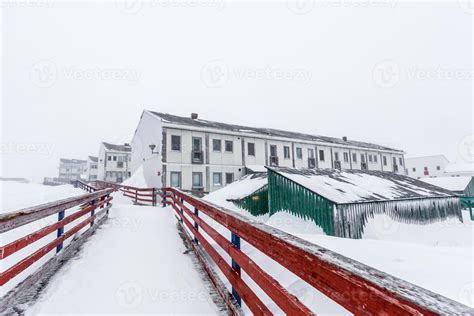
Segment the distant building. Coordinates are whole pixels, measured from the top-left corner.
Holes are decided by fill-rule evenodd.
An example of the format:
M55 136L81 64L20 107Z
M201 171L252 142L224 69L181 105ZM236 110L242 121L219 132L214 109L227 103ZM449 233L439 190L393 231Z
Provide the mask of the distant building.
M87 166L87 160L71 159L67 159L61 158L59 166L59 178L70 181L76 180L85 177L85 173Z
M97 179L112 182L120 183L129 178L131 175L130 163L131 159L131 147L129 144L117 145L104 142L101 143L98 158L98 166Z
M87 165L87 180L89 181L93 181L97 180L98 168L98 157L90 156L88 156Z
M247 170L257 170L265 166L281 166L299 168L319 168L377 170L405 174L404 151L375 144L342 138L320 136L267 128L248 127L199 119L197 114L193 113L190 118L150 111L144 111L134 135L132 143L132 172L145 165L144 174L150 180L148 185L156 187L166 186L179 187L184 190L188 190L209 192L220 188L243 176Z
M474 176L474 164L464 163L452 163L443 155L435 155L429 156L407 158L405 159L406 163L407 175L418 179L426 177L462 176Z

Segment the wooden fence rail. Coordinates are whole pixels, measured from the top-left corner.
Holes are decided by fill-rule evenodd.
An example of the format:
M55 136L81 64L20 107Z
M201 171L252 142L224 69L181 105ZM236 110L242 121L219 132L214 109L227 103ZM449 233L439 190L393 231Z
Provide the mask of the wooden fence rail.
M270 310L244 281L241 277L241 268L264 291L282 311L293 316L313 313L294 296L288 292L267 272L240 250L240 238L241 238L349 311L357 315L457 315L472 314L474 310L462 304L397 278L321 247L258 222L252 221L243 216L190 195L174 188L162 188L163 205L171 205L176 213L188 240L194 240L193 250L201 249L212 259L233 287L232 294L238 302L242 299L254 314L271 314ZM220 234L199 216L200 211L229 230L232 235L230 241ZM233 258L230 266L201 233L201 229ZM226 293L219 292L232 311L232 303ZM204 260L200 260L207 272L212 270Z
M149 203L153 206L156 206L157 202L157 189L153 188L140 188L103 181L98 180L93 182L94 187L99 188L112 188L121 192L125 196L130 198L137 204Z
M54 224L46 225L39 229L0 247L0 261L8 257L29 245L56 231L56 238L19 261L14 263L11 267L0 273L0 286L5 284L55 248L57 254L62 250L64 241L73 236L89 224L92 229L96 219L101 219L108 214L111 204L112 197L109 194L113 192L111 188L57 201L36 206L18 211L2 214L0 216L0 234L39 220L54 214L58 214L58 219ZM66 225L85 216L87 217L67 231L64 230ZM78 206L78 209L65 217L65 211Z

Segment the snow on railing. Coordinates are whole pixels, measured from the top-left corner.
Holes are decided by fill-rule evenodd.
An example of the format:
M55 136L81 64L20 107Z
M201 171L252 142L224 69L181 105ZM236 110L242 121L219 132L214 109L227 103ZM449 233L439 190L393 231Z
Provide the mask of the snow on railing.
M163 206L171 205L176 213L183 232L211 280L230 309L235 312L235 300L241 305L241 298L254 314L268 314L272 313L250 286L241 277L241 268L285 314L311 314L312 312L293 295L288 292L278 281L248 256L240 250L240 238L249 244L349 311L357 315L406 315L471 314L474 310L462 304L397 278L353 260L259 222L253 221L241 215L185 193L175 188L162 188ZM234 299L229 299L228 293L218 286L219 282L206 257L211 258L231 285ZM215 221L231 232L230 241L219 233L214 227ZM231 265L209 241L210 237L231 257ZM203 232L209 237L204 237Z
M59 253L63 248L63 243L69 238L74 236L74 238L67 247L71 247L74 243L78 243L76 239L80 231L88 225L91 226L80 235L84 235L87 231L95 229L106 217L111 206L112 197L110 195L112 188L52 202L0 215L0 233L4 233L11 232L10 237L13 236L14 240L4 245L0 245L0 260L3 260L15 254L12 266L0 273L0 285L2 286L17 276L54 249ZM17 258L17 252L38 241L48 236L56 231L56 238L51 241L48 239L46 244L33 252L28 252L24 258ZM41 228L36 230L28 228L19 231L14 230L30 223L37 223L31 227ZM42 219L58 213L57 221L51 224L51 221ZM73 226L66 230L65 226L72 223ZM0 313L3 306L4 300L0 304ZM66 210L68 213L66 217Z
M156 206L157 202L157 190L154 188L140 188L118 184L119 183L112 183L110 182L97 180L93 182L96 188L112 188L121 192L125 196L131 198L135 204L151 203L152 206Z
M94 192L98 190L95 186L90 185L80 180L76 180L74 183L74 186L81 189L86 191L89 192Z

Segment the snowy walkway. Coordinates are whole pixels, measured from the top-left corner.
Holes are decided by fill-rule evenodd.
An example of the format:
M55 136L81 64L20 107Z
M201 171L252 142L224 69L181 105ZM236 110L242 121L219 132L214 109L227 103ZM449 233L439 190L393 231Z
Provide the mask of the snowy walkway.
M58 271L43 292L39 300L28 310L26 314L66 314L130 313L203 314L217 314L218 310L211 297L206 285L189 255L182 253L186 250L176 230L176 221L172 214L159 207L133 206L124 201L122 197L115 194L114 204L110 213L109 218L85 244L78 256L70 261Z

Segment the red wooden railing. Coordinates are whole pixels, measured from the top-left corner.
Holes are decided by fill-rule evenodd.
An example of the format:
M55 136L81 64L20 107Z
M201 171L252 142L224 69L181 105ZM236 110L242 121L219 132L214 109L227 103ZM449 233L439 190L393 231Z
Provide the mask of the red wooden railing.
M263 224L248 219L236 213L187 194L175 188L162 188L163 204L170 205L176 212L184 234L215 285L218 282L212 268L201 254L203 250L214 262L233 287L233 295L238 302L241 298L254 314L272 314L269 309L249 285L241 277L241 267L252 280L264 291L283 312L293 315L313 313L306 306L290 293L275 279L248 256L239 249L241 238L267 256L349 311L357 315L452 315L469 314L474 311L466 306L440 295L419 287L326 249ZM230 231L232 235L231 241L224 237L199 215L201 212ZM203 231L219 245L232 259L231 265L221 256L215 247L200 232ZM232 311L236 312L235 305L226 292L218 289L219 293Z
M57 253L62 250L64 241L73 236L89 224L92 229L95 220L101 219L108 214L112 198L109 194L114 191L110 189L103 190L57 201L21 210L0 215L0 233L8 232L14 229L39 220L54 214L58 214L58 221L26 235L0 247L0 261L8 257L29 245L56 231L57 231L56 238L19 261L14 263L10 268L0 273L0 286L5 284L55 248ZM65 232L65 226L82 217L86 218ZM72 209L72 213L65 217L65 210ZM78 207L76 211L71 208ZM75 243L72 240L70 244Z
M93 185L97 188L112 188L121 192L125 196L130 198L137 204L149 203L154 207L157 203L157 190L154 188L140 188L118 184L119 183L114 183L103 181L98 180L93 182Z

